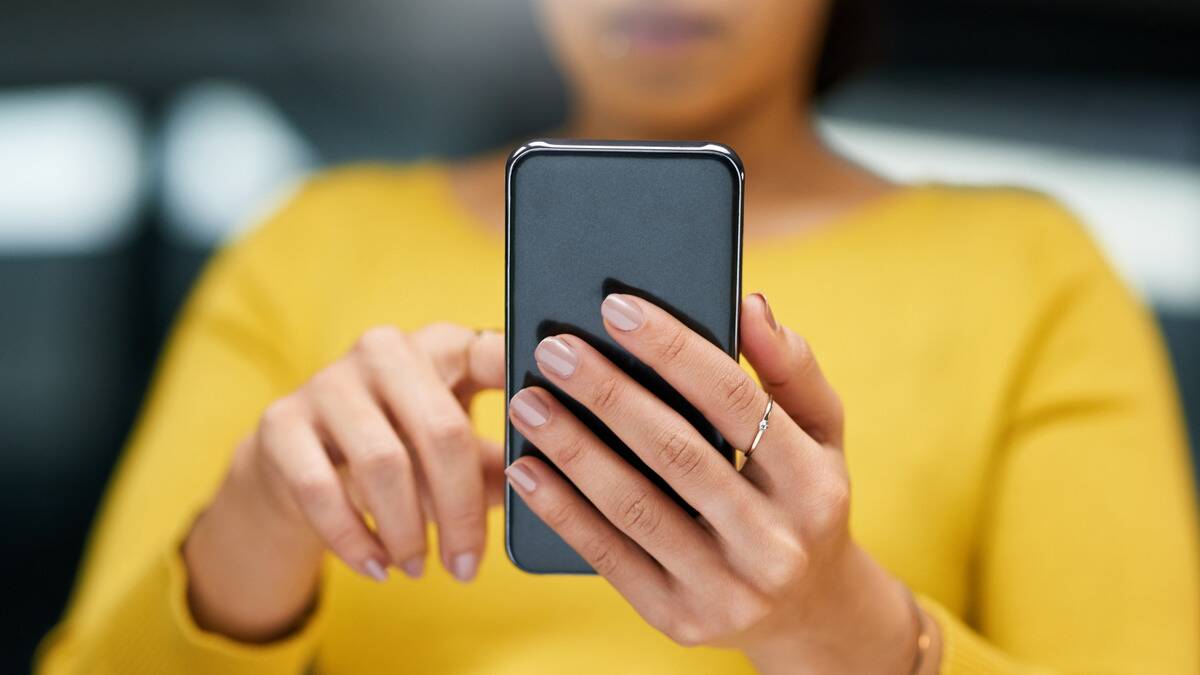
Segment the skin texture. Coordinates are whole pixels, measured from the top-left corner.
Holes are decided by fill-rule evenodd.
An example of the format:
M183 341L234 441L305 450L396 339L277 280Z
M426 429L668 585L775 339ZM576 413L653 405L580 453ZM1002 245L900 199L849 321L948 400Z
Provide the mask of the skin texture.
M614 339L665 377L741 448L752 438L769 390L776 398L770 428L742 473L723 463L665 405L619 375L606 360L570 335L538 354L553 364L555 348L574 350L577 366L568 378L542 371L605 420L704 516L693 522L539 389L519 391L509 409L543 412L536 428L514 414L513 422L598 506L593 508L550 468L529 457L509 469L509 480L534 509L597 568L649 623L683 645L706 644L742 649L763 672L906 672L915 655L917 630L902 587L856 545L847 530L849 483L842 454L840 402L799 335L775 324L761 295L744 299L740 343L767 389L761 389L724 354L647 302L631 298L645 323L630 331L609 305L606 321ZM408 334L386 325L366 332L350 352L264 412L257 430L238 447L225 480L184 543L191 609L199 626L241 641L266 642L287 634L302 622L313 601L325 550L368 578L384 579L393 567L419 578L425 564L427 523L440 528L440 563L463 582L473 578L482 551L486 507L499 502L503 480L501 447L473 436L465 410L475 392L503 386L503 340L500 334L438 323ZM809 231L895 188L828 150L813 130L808 92L827 8L823 2L767 0L648 3L612 0L541 0L542 30L571 90L572 110L563 127L543 135L603 138L708 138L731 144L747 165L746 237ZM454 196L486 226L502 228L504 148L451 166ZM935 640L920 672L936 673L940 654L935 623L924 619Z

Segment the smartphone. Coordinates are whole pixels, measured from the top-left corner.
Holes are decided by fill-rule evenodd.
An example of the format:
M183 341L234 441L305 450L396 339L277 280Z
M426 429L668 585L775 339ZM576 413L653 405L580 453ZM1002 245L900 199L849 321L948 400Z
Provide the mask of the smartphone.
M519 389L536 384L547 389L602 440L694 515L694 511L589 411L542 376L533 358L534 347L545 337L566 332L582 338L685 417L731 462L735 452L697 410L654 372L627 353L608 336L601 319L600 303L612 291L637 295L660 306L736 359L738 354L737 333L740 296L744 169L734 150L718 143L551 140L534 140L514 150L506 166L506 401ZM527 572L589 574L594 570L506 486L506 548L513 563ZM508 422L506 437L506 463L530 454L545 457Z

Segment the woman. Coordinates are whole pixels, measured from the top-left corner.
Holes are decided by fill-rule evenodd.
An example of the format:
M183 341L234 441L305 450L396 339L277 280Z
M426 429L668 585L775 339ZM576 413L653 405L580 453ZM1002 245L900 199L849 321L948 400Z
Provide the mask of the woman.
M742 369L649 302L615 294L598 307L613 338L661 374L743 448L773 395L770 427L742 472L720 462L658 401L629 383L584 342L564 334L535 346L542 373L595 411L706 517L694 522L618 461L542 389L522 389L508 406L512 422L564 471L527 457L506 472L518 494L603 574L593 578L524 576L504 558L500 526L503 346L493 327L502 323L502 152L456 164L350 168L317 178L268 222L214 259L179 322L140 424L107 498L68 616L42 646L43 673L299 673L458 672L1183 673L1200 669L1200 582L1192 488L1169 371L1151 320L1124 289L1070 215L1042 196L1015 190L893 185L833 154L814 136L810 98L828 7L819 2L675 3L545 0L540 7L546 31L571 87L573 110L561 136L707 138L732 144L748 167L744 283L763 292L745 298L740 329L748 369ZM426 522L436 524L437 544L426 545Z

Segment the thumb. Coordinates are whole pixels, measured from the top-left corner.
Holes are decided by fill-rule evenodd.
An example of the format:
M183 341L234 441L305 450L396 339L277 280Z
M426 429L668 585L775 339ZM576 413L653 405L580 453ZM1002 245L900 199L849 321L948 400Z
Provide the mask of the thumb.
M503 332L491 329L482 329L475 332L475 338L470 344L467 350L467 370L466 385L473 390L492 389L503 389L505 385L505 336Z
M763 387L800 427L818 442L841 448L843 441L843 410L840 398L824 376L807 341L791 330L777 323L763 293L752 293L743 300L739 329L740 349L756 372Z
M473 330L463 326L442 322L428 325L413 333L412 338L418 347L433 363L440 377L460 399L468 399L476 392L487 389L503 389L505 379L505 342L503 332L487 329Z

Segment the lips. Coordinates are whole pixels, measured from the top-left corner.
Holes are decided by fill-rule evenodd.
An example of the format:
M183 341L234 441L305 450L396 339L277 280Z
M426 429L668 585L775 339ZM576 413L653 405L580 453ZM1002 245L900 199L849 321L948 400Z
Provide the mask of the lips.
M612 34L626 40L631 50L663 51L686 47L717 36L721 29L720 23L711 17L690 13L661 9L638 9L620 13L613 17L610 27Z

